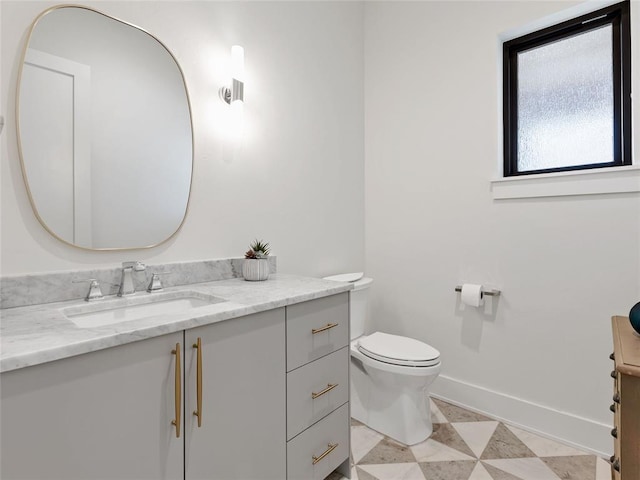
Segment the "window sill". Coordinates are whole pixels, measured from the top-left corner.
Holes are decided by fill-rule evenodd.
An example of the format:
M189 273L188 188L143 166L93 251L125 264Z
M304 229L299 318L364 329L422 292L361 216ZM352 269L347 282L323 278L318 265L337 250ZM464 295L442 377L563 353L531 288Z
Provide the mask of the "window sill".
M534 175L494 179L490 182L493 199L497 200L523 198L552 197L582 195L595 195L602 194L640 192L640 164L630 166Z

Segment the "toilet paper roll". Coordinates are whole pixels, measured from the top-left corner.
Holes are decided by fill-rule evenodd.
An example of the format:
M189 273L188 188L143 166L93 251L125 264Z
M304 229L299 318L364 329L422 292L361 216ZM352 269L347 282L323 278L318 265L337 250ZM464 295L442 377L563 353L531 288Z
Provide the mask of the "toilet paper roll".
M483 289L483 285L469 284L463 284L461 292L461 301L466 305L474 307L478 307L482 305L484 301Z

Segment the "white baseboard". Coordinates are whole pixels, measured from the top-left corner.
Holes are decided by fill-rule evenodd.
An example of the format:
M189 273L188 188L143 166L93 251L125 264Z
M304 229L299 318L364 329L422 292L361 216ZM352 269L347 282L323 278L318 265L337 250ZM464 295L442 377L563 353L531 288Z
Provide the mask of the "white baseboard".
M608 459L613 449L613 440L610 434L612 426L538 404L445 376L441 374L430 388L430 395L456 405L494 418L505 423L597 455Z

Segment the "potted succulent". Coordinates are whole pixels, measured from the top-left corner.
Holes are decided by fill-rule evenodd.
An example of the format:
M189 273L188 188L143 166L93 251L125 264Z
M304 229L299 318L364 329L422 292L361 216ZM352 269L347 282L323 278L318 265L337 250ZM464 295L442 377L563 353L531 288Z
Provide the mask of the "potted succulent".
M250 244L250 249L245 254L245 259L243 265L243 277L248 281L263 281L268 279L269 275L269 267L268 258L270 251L269 244L261 240L256 240Z

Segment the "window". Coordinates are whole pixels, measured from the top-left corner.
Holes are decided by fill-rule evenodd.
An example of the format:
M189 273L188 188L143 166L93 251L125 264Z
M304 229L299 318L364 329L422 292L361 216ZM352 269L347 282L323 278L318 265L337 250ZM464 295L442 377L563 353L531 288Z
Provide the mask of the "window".
M631 165L631 75L629 2L626 1L503 43L503 71L504 177L511 176L616 166Z

